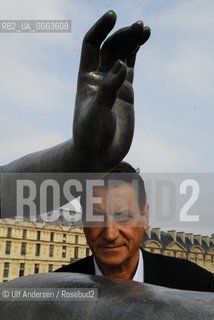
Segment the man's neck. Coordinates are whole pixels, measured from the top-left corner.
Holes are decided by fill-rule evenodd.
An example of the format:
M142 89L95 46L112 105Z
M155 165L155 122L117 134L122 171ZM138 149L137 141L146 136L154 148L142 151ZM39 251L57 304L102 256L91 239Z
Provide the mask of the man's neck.
M96 259L97 264L104 276L120 279L131 279L133 278L137 268L139 259L139 251L138 251L131 261L127 261L127 263L123 265L110 266L106 266Z

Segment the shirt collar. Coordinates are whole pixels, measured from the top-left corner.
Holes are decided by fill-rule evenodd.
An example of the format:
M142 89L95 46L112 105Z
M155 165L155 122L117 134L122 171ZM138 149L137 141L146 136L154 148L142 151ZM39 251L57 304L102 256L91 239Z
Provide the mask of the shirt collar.
M132 280L137 281L143 283L144 281L144 268L143 259L143 255L141 250L139 250L139 259L137 268ZM95 270L95 275L102 276L103 276L103 274L100 269L98 265L94 256L93 255L93 259Z

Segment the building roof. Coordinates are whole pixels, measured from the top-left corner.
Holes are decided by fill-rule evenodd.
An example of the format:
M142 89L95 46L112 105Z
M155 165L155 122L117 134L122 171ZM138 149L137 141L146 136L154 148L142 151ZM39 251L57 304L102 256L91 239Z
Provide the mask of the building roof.
M160 245L163 249L166 249L173 244L176 244L185 250L189 251L189 252L193 250L194 248L198 248L203 252L214 250L214 240L212 237L208 237L209 241L208 242L203 238L201 238L201 243L200 240L200 235L197 235L197 237L192 234L187 234L184 232L178 232L178 234L175 230L166 232L167 231L160 231L160 229L154 228L153 230L151 227L149 231L145 233L143 241L144 244L151 242L149 241L154 241Z

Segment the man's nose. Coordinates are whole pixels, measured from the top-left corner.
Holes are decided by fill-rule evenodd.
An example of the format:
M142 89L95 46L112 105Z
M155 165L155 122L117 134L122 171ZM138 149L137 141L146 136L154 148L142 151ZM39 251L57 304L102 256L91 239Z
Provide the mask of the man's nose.
M106 221L106 224L104 228L103 229L103 236L106 240L111 241L113 241L117 239L119 234L119 229L117 227L115 222L111 220L107 220L109 221Z

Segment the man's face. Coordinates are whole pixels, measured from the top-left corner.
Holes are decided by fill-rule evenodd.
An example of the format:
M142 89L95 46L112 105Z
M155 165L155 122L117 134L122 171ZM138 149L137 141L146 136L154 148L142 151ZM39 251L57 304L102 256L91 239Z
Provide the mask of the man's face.
M127 183L122 186L116 186L111 188L101 187L97 187L94 193L94 197L100 197L101 203L93 204L94 214L100 215L100 218L104 218L104 223L98 223L94 226L85 228L84 230L87 241L90 248L101 268L104 267L110 268L118 266L120 268L127 265L134 264L138 261L138 252L143 236L148 224L148 207L146 204L143 209L139 207L135 194L135 190L131 184Z

